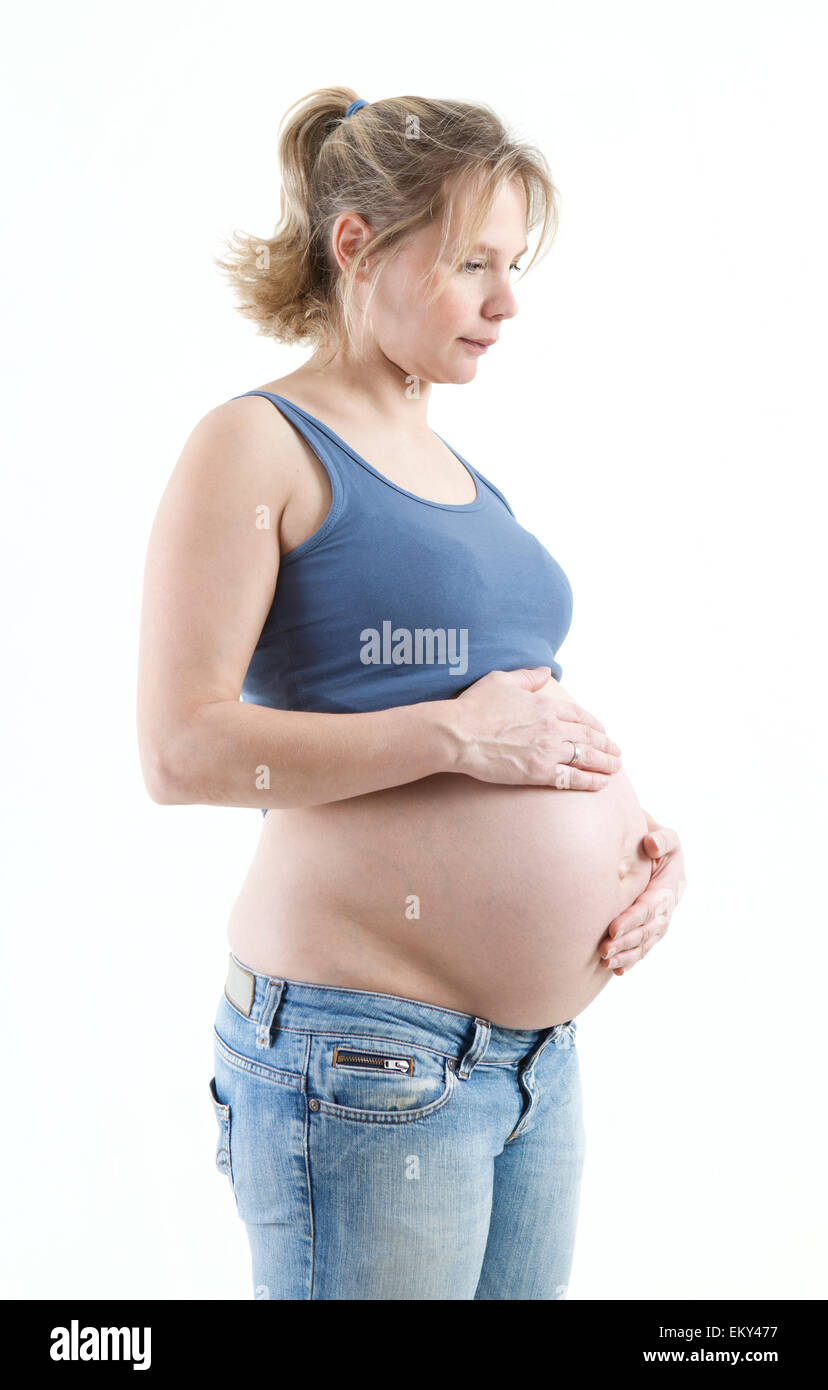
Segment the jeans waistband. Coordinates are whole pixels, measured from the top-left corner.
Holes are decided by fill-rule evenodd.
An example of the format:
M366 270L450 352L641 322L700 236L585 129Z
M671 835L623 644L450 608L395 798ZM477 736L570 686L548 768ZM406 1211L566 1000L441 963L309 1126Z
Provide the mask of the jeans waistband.
M550 1041L566 1037L567 1046L575 1031L575 1020L533 1030L505 1028L477 1016L396 995L299 981L256 973L230 951L224 995L238 1011L256 1025L257 1043L263 1047L270 1047L274 1027L319 1033L347 1031L370 1016L371 1027L381 1027L384 1036L427 1046L459 1058L461 1075L465 1074L485 1056L487 1063L521 1062L530 1053L537 1053Z

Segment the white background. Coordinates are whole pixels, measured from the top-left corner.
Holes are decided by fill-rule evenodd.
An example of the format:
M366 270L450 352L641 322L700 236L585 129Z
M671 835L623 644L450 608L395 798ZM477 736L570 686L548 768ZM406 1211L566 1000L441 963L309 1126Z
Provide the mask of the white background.
M578 1019L588 1147L570 1299L826 1298L824 1007L824 506L819 496L826 462L825 9L799 0L472 5L423 3L379 12L333 5L50 2L9 16L2 74L4 561L3 1029L2 1285L5 1297L252 1298L248 1247L227 1180L215 1170L211 1029L226 969L225 924L261 828L257 810L156 806L143 788L134 731L137 637L145 547L159 497L191 428L213 406L292 369L308 355L255 336L211 260L234 227L270 236L278 213L276 127L287 105L319 85L348 84L368 100L408 93L484 101L547 154L561 197L561 227L553 252L519 284L520 312L467 387L435 387L429 423L506 492L518 516L562 562L575 590L573 626L560 653L564 684L616 737L642 805L683 837L689 885L665 940Z

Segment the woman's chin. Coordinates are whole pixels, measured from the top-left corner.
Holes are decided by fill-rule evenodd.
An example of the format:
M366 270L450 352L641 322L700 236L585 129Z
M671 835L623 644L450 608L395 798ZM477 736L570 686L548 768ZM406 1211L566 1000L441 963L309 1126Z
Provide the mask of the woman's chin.
M465 384L476 379L478 361L467 357L464 361L435 367L434 372L428 379L435 384Z

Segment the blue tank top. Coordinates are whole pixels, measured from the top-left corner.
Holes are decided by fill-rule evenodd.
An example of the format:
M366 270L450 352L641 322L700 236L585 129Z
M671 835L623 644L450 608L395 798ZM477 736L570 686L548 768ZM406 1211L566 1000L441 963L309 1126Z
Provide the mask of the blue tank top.
M262 391L249 391L269 399L308 442L328 474L333 498L326 518L311 536L281 557L274 597L242 684L243 701L273 708L317 712L364 712L455 696L490 671L547 665L558 680L563 670L554 658L572 623L572 589L562 568L536 538L518 523L503 493L438 436L474 478L477 496L470 503L450 504L423 499L387 479L322 422L283 397Z

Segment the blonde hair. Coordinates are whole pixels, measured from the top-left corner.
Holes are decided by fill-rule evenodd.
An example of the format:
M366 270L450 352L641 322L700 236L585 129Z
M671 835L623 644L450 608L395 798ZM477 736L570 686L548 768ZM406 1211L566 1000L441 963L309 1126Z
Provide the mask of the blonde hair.
M558 226L557 190L541 150L512 138L494 111L485 105L410 96L373 101L344 119L345 111L357 95L346 86L315 90L290 106L279 126L278 156L281 175L280 219L270 239L234 232L226 256L213 258L236 292L238 312L257 323L259 333L285 343L340 343L356 335L353 299L357 271L368 254L372 259L366 309L384 267L407 237L438 220L441 226L441 246L426 279L437 297L458 263L472 248L502 186L515 179L523 185L527 211L527 233L541 222L541 235L527 269L548 250ZM367 222L373 235L355 255L347 271L341 272L329 246L330 229L341 212L355 212ZM439 260L446 250L452 225L452 259L443 276L436 279Z

